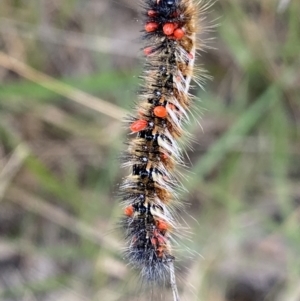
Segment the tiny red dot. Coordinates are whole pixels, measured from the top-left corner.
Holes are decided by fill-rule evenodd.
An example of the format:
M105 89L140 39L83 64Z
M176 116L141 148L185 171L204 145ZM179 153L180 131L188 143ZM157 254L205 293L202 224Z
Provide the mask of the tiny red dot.
M152 32L156 30L157 30L158 26L159 26L158 23L152 22L150 22L146 24L145 27L146 32Z
M167 112L165 107L161 106L156 106L158 107L155 107L153 111L155 116L159 117L164 118L167 116Z
M163 160L167 160L168 158L168 157L164 152L163 154L162 152L161 157Z
M192 60L194 57L195 56L191 53L188 53L189 60L190 58Z
M158 245L158 242L156 238L157 237L152 237L153 238L150 238L151 243L156 249Z
M179 40L183 38L185 34L186 33L182 30L184 29L178 28L174 31L174 35L175 39Z
M145 55L147 55L147 56L151 54L152 52L152 47L145 47L147 48L143 48L145 49L143 50Z
M133 215L134 211L134 209L132 205L129 206L124 209L124 214L129 217L131 217Z
M133 132L138 132L143 130L147 127L148 123L146 120L143 120L141 119L136 121L131 124L130 129Z
M166 240L164 236L160 235L158 237L157 235L157 240L159 245L165 245L166 244Z
M173 23L167 23L163 25L163 30L164 34L170 36L168 35L172 35L175 29L175 27Z
M156 224L157 228L161 231L167 230L169 227L169 226L166 222L161 220L157 220Z
M147 14L148 14L149 17L153 17L157 16L157 12L154 10L149 10Z

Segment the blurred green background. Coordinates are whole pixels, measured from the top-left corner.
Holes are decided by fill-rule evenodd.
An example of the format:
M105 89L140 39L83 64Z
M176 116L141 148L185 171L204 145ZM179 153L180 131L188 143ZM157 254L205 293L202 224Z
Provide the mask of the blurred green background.
M124 148L126 133L121 121L123 115L132 108L140 82L138 78L142 68L140 34L142 26L139 7L134 0L105 1L101 0L0 0L0 268L0 300L76 301L89 300L148 300L152 297L143 293L133 272L121 258L122 239L116 225L122 210L116 197L117 185L128 171L121 170L117 157ZM189 126L193 138L193 151L187 150L191 161L187 179L183 182L189 192L181 197L189 204L181 214L193 233L178 246L177 261L180 294L185 301L260 301L264 300L295 301L300 299L300 3L296 0L218 0L204 23L217 25L213 33L205 34L211 49L201 53L197 62L206 68L213 79L207 82L204 92L195 86L194 91L200 100L193 109L200 111L201 120L193 120ZM152 300L172 300L167 292L161 297Z

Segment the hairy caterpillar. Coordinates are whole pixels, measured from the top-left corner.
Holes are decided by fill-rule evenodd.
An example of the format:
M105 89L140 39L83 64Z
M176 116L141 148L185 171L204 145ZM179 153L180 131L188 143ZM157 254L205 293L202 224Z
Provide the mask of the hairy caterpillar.
M142 278L147 281L161 283L170 282L173 290L174 300L179 300L175 280L173 264L175 258L172 251L172 241L177 222L174 216L174 207L178 182L175 175L175 167L179 164L183 164L182 153L177 142L183 135L182 123L188 119L189 107L192 99L188 92L193 73L193 69L196 51L199 46L196 42L196 35L200 27L198 23L199 13L204 11L207 5L202 7L193 0L146 0L143 6L145 13L145 21L143 37L145 42L144 53L147 58L142 77L143 81L143 87L140 92L136 115L128 118L127 123L134 137L128 141L128 148L122 157L123 161L123 166L131 168L131 174L124 179L120 187L124 208L124 216L121 223L125 233L127 244L125 255L130 264L141 271Z

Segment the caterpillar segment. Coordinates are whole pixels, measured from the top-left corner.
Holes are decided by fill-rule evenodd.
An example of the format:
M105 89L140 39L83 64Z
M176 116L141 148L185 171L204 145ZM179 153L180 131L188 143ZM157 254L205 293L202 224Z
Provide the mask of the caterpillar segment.
M146 281L160 283L171 282L174 300L179 300L175 280L173 263L175 259L172 247L172 243L177 225L175 210L177 196L176 192L179 184L176 174L176 165L183 165L182 153L178 142L184 135L183 125L188 119L188 113L192 99L188 92L193 73L193 69L196 51L196 35L198 14L197 4L191 0L145 0L144 8L145 23L143 33L145 44L143 51L146 57L146 62L142 76L143 86L140 92L136 115L128 118L127 123L133 137L127 142L128 148L122 157L123 166L131 168L131 174L124 179L120 188L123 200L124 210L124 216L122 222L127 243L125 256L130 264L141 271L141 275Z

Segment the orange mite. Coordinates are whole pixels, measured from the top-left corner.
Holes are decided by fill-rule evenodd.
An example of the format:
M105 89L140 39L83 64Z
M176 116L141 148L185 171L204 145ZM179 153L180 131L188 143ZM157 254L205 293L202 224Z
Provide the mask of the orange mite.
M138 132L143 130L147 127L148 123L146 120L140 119L138 120L137 120L131 124L130 129L133 132Z
M156 106L158 107L155 107L153 111L155 116L159 117L164 118L167 116L167 112L165 107L161 106Z
M159 26L158 23L152 22L150 22L146 24L145 27L146 32L152 32L156 30L157 30L158 26Z
M144 48L144 49L143 51L145 55L150 55L152 52L152 47L148 47Z
M161 157L163 160L167 160L168 158L168 157L165 153L161 153Z
M157 12L154 10L149 10L147 13L149 17L153 17L157 16Z
M156 237L152 237L150 240L150 241L152 245L155 249L158 247L158 241Z
M134 211L134 209L132 205L130 205L124 209L124 214L129 217L131 217L133 215Z
M157 220L156 222L156 226L160 231L164 231L168 230L169 227L168 223L162 220Z
M160 235L157 237L157 241L159 245L166 245L166 238L164 236Z
M174 35L175 39L179 40L183 38L185 34L184 30L180 28L178 28L174 31Z
M175 29L175 25L172 23L167 23L163 25L163 30L164 34L168 36L173 34L173 33Z

